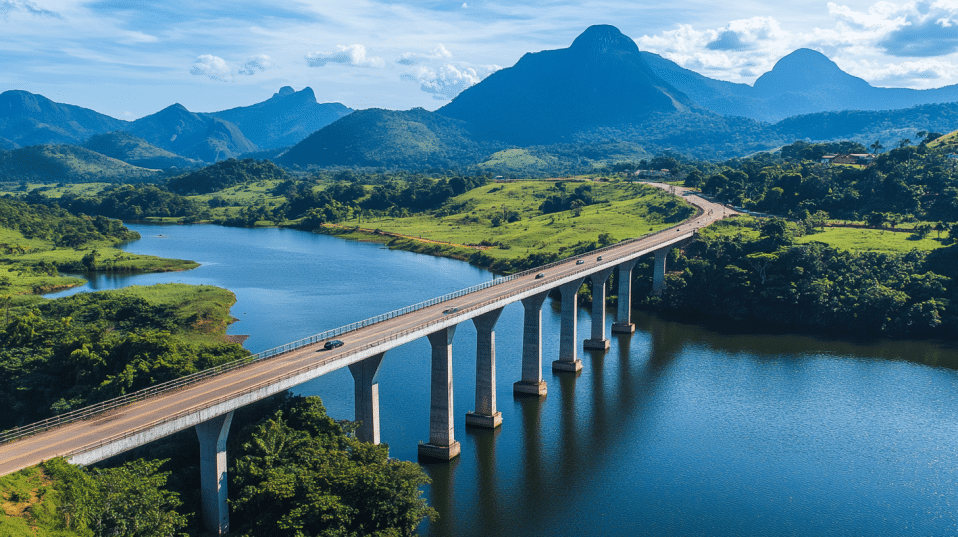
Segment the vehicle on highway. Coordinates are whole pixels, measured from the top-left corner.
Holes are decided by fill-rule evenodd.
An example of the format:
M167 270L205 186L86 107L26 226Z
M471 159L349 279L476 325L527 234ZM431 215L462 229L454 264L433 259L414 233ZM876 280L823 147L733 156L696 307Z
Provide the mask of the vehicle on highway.
M324 345L324 350L329 350L340 347L344 345L344 342L340 340L330 340L332 341L327 341Z
M576 265L580 265L585 263L585 261L580 259L576 261Z
M598 256L596 260L597 262L602 261L603 257L602 256Z
M538 273L535 277L535 279L539 279L544 278L545 274L543 273Z
M460 310L459 309L458 307L455 307L444 310L442 313L445 314L450 314L455 313Z

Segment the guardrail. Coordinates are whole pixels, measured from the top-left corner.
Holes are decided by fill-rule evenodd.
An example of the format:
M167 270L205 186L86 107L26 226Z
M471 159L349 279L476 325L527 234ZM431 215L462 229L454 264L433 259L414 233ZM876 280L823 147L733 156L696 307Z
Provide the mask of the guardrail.
M603 253L623 246L646 240L676 228L666 228L644 236L631 239L537 267L505 276L367 319L330 330L224 364L162 383L121 396L23 426L0 432L0 444L12 442L31 435L95 416L120 407L184 388L208 378L223 374L315 343L416 311L500 284L537 273L562 264L585 257ZM374 343L360 347L359 351L382 344L422 328L422 327L401 332ZM684 222L701 215L703 211L699 207L696 214ZM438 320L422 325L428 327L443 320ZM590 270L595 266L578 270L572 274ZM119 437L124 438L137 433L133 431ZM479 305L462 310L463 313L473 310ZM248 392L232 393L229 398ZM556 278L549 278L541 283L549 283ZM318 366L314 363L305 369L312 369ZM271 382L286 379L288 374ZM319 366L325 365L329 359L320 362ZM215 399L208 407L216 404Z

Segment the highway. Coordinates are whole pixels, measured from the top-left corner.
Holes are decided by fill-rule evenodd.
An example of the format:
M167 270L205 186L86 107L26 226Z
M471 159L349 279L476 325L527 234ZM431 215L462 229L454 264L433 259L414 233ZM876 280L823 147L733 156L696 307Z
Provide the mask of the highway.
M614 246L601 252L601 262L595 253L578 256L519 278L352 331L337 337L346 343L343 347L323 351L321 342L278 355L166 393L0 446L0 475L5 475L57 456L65 456L75 463L88 464L191 426L319 376L505 305L651 252L662 247L679 243L691 237L695 230L735 212L686 192L685 188L675 187L675 192L703 210L701 214L674 227L636 241ZM452 308L458 308L453 314L442 313ZM584 264L576 265L576 259L586 260Z

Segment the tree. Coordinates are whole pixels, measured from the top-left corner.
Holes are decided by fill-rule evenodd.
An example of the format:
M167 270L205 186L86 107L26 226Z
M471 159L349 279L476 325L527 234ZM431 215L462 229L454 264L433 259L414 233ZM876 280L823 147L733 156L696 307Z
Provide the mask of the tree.
M827 223L829 218L829 214L823 210L819 210L810 216L810 220L813 226L818 226L823 232L824 227Z
M88 530L94 537L119 536L140 537L171 536L187 525L186 518L175 510L182 504L177 494L164 489L170 472L159 472L164 460L136 460L115 468L88 471L69 465L62 458L44 462L45 469L56 478L56 487L62 495L62 503L67 527L78 530Z
M873 151L875 153L880 153L884 148L884 147L879 140L875 140L877 141L875 142L869 146Z
M944 222L940 221L934 226L934 228L937 233L937 238L940 239L941 233L942 231L946 231L948 228Z
M866 217L866 221L869 226L876 228L881 228L884 224L887 217L885 213L877 212L870 212Z
M247 534L276 536L341 535L412 536L424 517L436 517L436 512L427 506L418 487L429 480L417 464L389 459L387 447L360 442L351 434L355 427L338 423L330 418L318 397L295 397L290 399L274 415L256 426L249 442L244 443L237 456L234 469L230 471L235 484L231 491L235 525Z

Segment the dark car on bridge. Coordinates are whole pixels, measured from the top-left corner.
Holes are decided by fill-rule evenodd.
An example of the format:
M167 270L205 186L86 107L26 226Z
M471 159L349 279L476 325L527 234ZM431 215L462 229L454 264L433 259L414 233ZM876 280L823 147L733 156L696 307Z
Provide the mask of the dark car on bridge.
M328 350L340 347L344 345L344 342L340 340L330 340L332 341L327 341L324 345L324 350Z

